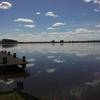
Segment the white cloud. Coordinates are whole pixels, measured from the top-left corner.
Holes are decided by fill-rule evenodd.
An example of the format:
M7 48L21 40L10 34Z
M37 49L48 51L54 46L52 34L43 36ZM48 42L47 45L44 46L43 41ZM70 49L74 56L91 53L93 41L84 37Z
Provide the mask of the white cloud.
M36 27L36 25L23 25L28 28L32 28Z
M56 14L53 13L55 12L48 12L44 15L47 16L54 17L58 17L58 15Z
M98 12L100 12L100 9L93 9L93 11Z
M100 28L95 28L100 26L99 25L99 24L91 28L87 28L83 27L84 28L80 27L82 28L77 28L72 31L68 30L70 31L60 32L43 32L35 34L31 33L30 35L30 32L26 33L23 33L23 30L21 33L23 34L19 34L19 32L18 32L14 34L13 35L9 33L7 36L7 33L3 34L3 33L0 34L0 36L1 34L0 39L4 38L8 38L15 39L21 41L49 41L53 40L57 41L62 40L66 41L70 41L74 40L72 41L81 40L81 41L88 40L100 40Z
M89 32L89 30L85 28L78 28L74 31L77 33L84 33Z
M18 22L27 23L33 23L35 22L31 19L23 18L18 18L14 20L14 22Z
M83 16L88 15L86 13L82 13Z
M54 30L56 28L52 27L48 27L47 30Z
M100 5L100 0L92 0L93 2Z
M96 4L100 5L100 0L83 0L88 3L93 2L95 4Z
M41 13L40 12L36 12L36 15L40 15Z
M99 28L100 28L100 24L99 24L94 27Z
M3 1L0 3L0 9L4 9L4 10L8 9L12 7L12 4L11 3L6 1L7 2Z
M66 25L64 24L66 23L58 22L54 24L53 27L58 27Z
M52 25L52 26L47 28L47 30L53 30L57 29L62 26L66 25L66 23L62 22L56 22L56 23Z
M93 0L83 0L86 2L91 2Z

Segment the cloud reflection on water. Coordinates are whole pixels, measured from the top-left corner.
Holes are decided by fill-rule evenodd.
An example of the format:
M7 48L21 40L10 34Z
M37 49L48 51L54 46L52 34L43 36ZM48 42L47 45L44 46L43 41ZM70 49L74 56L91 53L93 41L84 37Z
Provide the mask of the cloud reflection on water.
M56 70L53 68L49 69L46 69L46 72L49 73L54 73Z
M54 59L54 62L59 63L64 63L64 60L58 59Z
M85 44L79 43L77 44L65 44L62 46L58 45L60 44L55 44L55 46L53 46L50 44L25 44L21 45L21 44L16 47L17 48L11 49L11 50L15 50L16 52L19 51L21 52L19 53L28 53L26 52L31 53L36 53L47 54L51 54L49 53L54 54L59 54L57 53L62 54L60 53L67 54L75 54L77 56L82 56L91 55L100 54L100 48L99 44L95 43L93 44L89 43L91 44L87 43ZM48 56L48 58L52 58L53 55L51 56L52 55ZM1 47L0 49L2 49ZM10 51L10 47L9 49Z
M29 59L26 59L30 62L30 66L28 63L28 68L26 68L30 73L30 78L27 78L26 81L27 86L24 88L30 89L33 93L39 92L36 94L41 93L41 95L44 91L44 95L48 92L48 95L51 91L52 88L54 91L54 92L58 91L58 95L65 92L65 93L69 92L67 90L70 86L71 84L74 88L75 85L80 87L80 85L79 84L91 86L95 86L96 84L100 82L99 75L100 77L99 71L100 61L99 63L100 55L100 48L99 44L90 44L86 43L88 44L65 44L62 46L58 45L60 44L56 44L53 46L50 44L30 44L18 45L15 50L15 48L11 49L9 48L10 51L13 51L18 53L22 55L24 55ZM72 87L72 91L77 92L77 88L75 91ZM56 82L58 83L58 87L56 87ZM43 82L45 85L42 84ZM92 78L95 77L95 79ZM41 89L42 87L43 89L43 90ZM57 80L52 80L55 79ZM36 91L35 89L36 87ZM61 91L60 89L61 87ZM79 90L81 90L80 88ZM47 91L48 89L49 91ZM62 100L61 98L60 100ZM41 83L41 86L40 84ZM50 84L51 83L53 84Z

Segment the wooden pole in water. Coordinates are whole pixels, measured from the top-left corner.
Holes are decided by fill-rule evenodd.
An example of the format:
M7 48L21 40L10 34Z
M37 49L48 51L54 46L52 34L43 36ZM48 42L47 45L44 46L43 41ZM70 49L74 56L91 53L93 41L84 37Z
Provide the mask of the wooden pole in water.
M13 53L13 57L16 58L16 53Z
M3 57L3 64L7 64L7 57Z
M24 89L23 82L17 82L17 89L19 90L23 90Z
M22 58L23 63L24 62L26 61L26 57L24 55ZM26 66L26 64L22 64L22 68L25 68Z
M26 60L26 57L24 55L22 59L25 63Z
M10 56L10 52L8 52L9 57Z
M6 53L6 50L3 52Z

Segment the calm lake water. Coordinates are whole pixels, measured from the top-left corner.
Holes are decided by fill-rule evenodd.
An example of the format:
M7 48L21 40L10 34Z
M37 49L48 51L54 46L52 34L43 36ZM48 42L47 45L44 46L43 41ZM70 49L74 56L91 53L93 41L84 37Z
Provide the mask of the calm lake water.
M16 77L12 77L9 75L8 74L9 77L1 75L0 76L0 92L5 91L10 91L16 88L16 83L18 82L22 82L23 84L23 89L29 93L30 94L41 99L41 100L75 100L71 98L74 97L79 99L74 99L77 100L82 100L81 97L83 95L79 94L81 93L87 89L91 88L93 91L95 90L97 94L100 95L100 90L97 91L94 88L98 86L99 88L100 89L100 87L99 82L100 84L100 44L98 43L80 44L76 43L78 44L25 44L21 45L21 44L14 47L10 47L0 46L0 50L5 50L10 51L13 53L15 53L16 52L18 57L26 56L27 59L30 63L26 66L25 71L25 73L28 73L28 75L20 75ZM12 74L11 74L12 76L14 75ZM100 98L98 99L99 100L100 100Z

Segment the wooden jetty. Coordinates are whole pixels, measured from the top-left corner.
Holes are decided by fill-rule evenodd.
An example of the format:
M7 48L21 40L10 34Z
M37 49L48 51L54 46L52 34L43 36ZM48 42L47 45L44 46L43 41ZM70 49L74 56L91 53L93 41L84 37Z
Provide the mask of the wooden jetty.
M23 55L22 59L18 58L16 55L16 53L11 54L10 52L5 51L1 51L0 54L0 67L3 66L12 66L21 65L23 67L27 66L25 65L29 63L26 61L26 57L24 56Z

